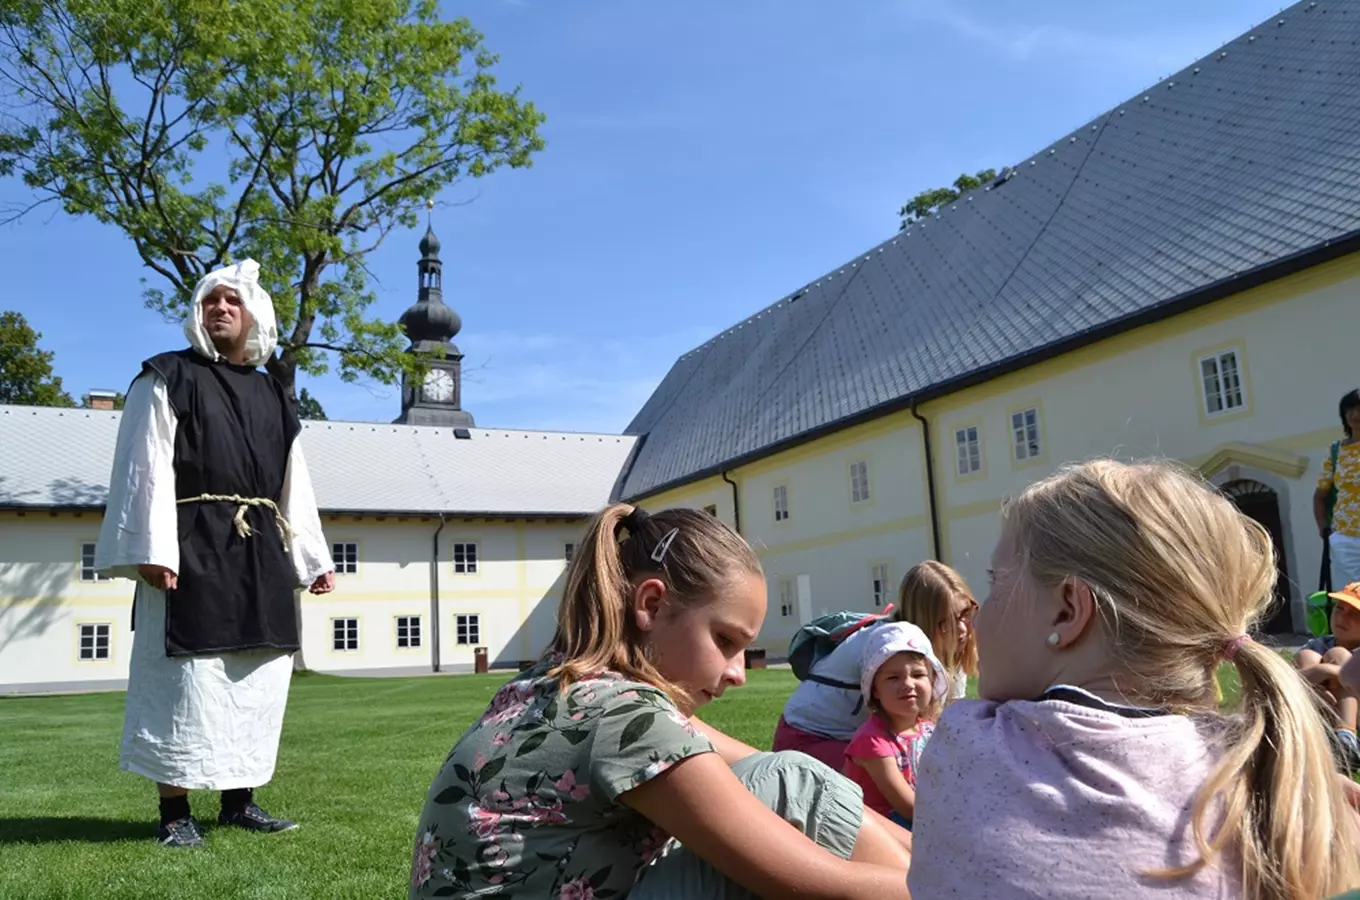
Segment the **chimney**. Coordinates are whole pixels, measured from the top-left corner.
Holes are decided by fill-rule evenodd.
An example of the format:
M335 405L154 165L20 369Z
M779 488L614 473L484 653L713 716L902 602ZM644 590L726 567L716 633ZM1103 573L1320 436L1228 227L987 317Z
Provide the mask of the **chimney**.
M105 410L114 410L117 392L103 389L93 389L83 398L85 407L90 409Z

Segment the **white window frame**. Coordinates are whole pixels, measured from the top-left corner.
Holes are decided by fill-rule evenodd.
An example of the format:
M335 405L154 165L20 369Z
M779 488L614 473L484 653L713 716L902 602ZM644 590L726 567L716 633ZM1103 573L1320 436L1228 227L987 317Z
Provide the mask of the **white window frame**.
M479 546L477 542L465 541L453 542L452 549L452 562L454 573L462 575L474 575L479 573Z
M777 581L780 605L780 615L784 618L792 617L797 603L797 592L795 579L782 578Z
M396 649L414 649L419 648L423 645L422 616L418 615L396 616L395 631Z
M890 589L889 574L889 567L887 563L876 563L871 566L871 598L875 608L881 608L887 604Z
M780 522L787 521L790 517L790 513L788 499L788 490L787 485L781 484L773 486L773 506L774 522Z
M1010 424L1013 458L1018 462L1024 462L1040 458L1043 454L1043 441L1040 416L1036 405L1010 413Z
M850 464L850 483L851 503L857 504L869 501L872 497L868 460L856 460Z
M357 574L358 562L358 546L357 542L336 541L331 543L331 551L334 570L336 575Z
M87 583L99 583L108 582L113 579L99 574L95 568L95 559L98 545L94 542L82 542L80 550L81 554L79 566L79 581Z
M480 619L480 614L463 613L454 615L454 641L456 646L481 646Z
M1246 394L1241 356L1235 348L1229 348L1199 357L1198 364L1203 410L1207 418L1214 418L1238 412L1246 407ZM1230 363L1230 371L1224 363Z
M955 430L956 466L956 472L959 477L966 477L979 473L982 468L980 445L980 431L977 425L967 425Z
M77 630L78 641L77 656L79 662L106 662L111 659L112 647L112 625L108 623L79 623ZM87 636L88 638L88 653L87 650Z
M357 652L360 646L359 621L357 617L333 617L331 621L332 633L332 641L331 648L333 652Z

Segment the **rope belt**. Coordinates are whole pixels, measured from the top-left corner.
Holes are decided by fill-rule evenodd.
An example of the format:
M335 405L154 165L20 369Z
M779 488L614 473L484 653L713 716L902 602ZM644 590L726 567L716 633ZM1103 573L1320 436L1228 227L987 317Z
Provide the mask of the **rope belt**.
M288 548L291 537L295 534L276 503L268 498L253 498L236 495L202 494L195 497L179 499L176 503L181 504L200 502L220 502L237 504L238 508L233 523L238 534L243 538L249 538L253 533L253 529L245 518L249 507L265 507L273 512L276 525L285 548Z

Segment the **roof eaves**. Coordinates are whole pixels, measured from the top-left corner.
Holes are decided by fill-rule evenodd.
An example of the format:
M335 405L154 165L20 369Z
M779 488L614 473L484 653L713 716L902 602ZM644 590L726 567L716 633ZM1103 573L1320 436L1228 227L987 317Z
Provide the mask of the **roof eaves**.
M608 495L608 502L612 504L620 501L628 479L631 474L633 466L647 440L648 434L644 433L636 438L616 477Z
M565 511L561 510L549 511L528 510L522 511L505 511L418 509L351 509L322 507L317 511L322 516L421 517L441 515L460 518L521 519L527 518L573 520L587 518L597 510ZM0 503L0 512L46 512L51 513L74 512L104 512L105 504L80 505L35 503L29 504Z
M914 392L908 392L889 401L800 433L789 438L720 462L652 487L626 498L627 502L635 503L708 477L713 477L857 425L987 382L1148 324L1167 319L1227 297L1360 250L1360 229L1278 259L1257 268L1235 273L1155 305L1054 342Z
M584 511L503 511L451 510L429 509L417 510L343 509L331 509L321 508L319 514L325 516L407 517L434 517L441 516L465 519L545 519L574 520L586 518L594 514L596 510Z
M75 504L49 504L41 503L27 504L7 502L0 502L0 512L101 512L106 508L104 503L83 505Z

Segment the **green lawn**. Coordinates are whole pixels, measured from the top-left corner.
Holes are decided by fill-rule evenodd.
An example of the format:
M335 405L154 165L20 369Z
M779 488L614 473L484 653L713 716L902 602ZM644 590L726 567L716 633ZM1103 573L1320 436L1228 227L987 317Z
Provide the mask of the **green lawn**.
M256 797L267 810L300 821L301 829L277 836L260 836L228 830L210 831L206 848L167 852L152 841L157 808L154 791L144 780L116 770L123 705L122 693L0 700L0 898L98 898L102 900L162 898L273 898L378 900L403 897L414 830L427 787L451 745L507 676L503 674L402 679L348 679L309 675L294 680L275 780ZM768 747L781 707L796 683L788 669L751 672L748 684L704 710L705 721L756 747ZM203 823L216 822L217 795L205 792L192 798L196 813ZM1236 697L1235 670L1224 681L1226 700Z
M399 679L348 679L309 675L294 680L274 782L256 795L266 809L301 822L298 831L274 836L258 836L227 829L210 831L205 848L176 852L158 848L152 840L157 811L154 789L145 780L116 770L124 699L122 693L0 700L0 899L85 898L144 900L151 898L270 898L379 900L404 897L414 830L426 790L451 745L508 675ZM782 705L796 682L786 669L753 673L748 685L710 707L704 717L729 733L756 746L768 747ZM217 795L206 791L191 798L196 814L204 824L216 821Z

